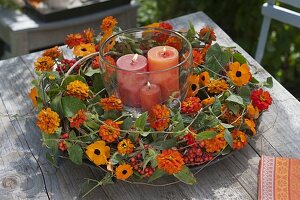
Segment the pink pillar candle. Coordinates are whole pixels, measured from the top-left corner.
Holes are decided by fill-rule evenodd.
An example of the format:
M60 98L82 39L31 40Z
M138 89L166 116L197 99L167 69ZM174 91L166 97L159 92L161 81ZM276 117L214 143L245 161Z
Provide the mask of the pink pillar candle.
M141 106L144 112L145 111L149 111L153 105L160 104L162 100L161 94L161 90L159 86L155 84L150 84L149 82L143 87L142 88L140 92Z
M162 94L162 100L165 101L173 94L171 93L177 92L179 95L179 69L178 67L171 70L166 69L171 68L179 64L179 55L178 51L174 48L169 46L159 46L151 48L148 52L148 68L150 72L154 72L150 75L150 79L151 83L157 84L160 86ZM156 72L153 71L157 71L159 70L168 70L166 71Z
M136 54L128 54L121 57L117 60L116 64L119 69L117 71L117 75L118 89L119 95L124 105L135 107L140 107L141 105L140 97L139 93L141 88L145 85L147 81L146 79L146 75L142 74L138 74L138 73L142 73L147 71L147 60L144 56Z

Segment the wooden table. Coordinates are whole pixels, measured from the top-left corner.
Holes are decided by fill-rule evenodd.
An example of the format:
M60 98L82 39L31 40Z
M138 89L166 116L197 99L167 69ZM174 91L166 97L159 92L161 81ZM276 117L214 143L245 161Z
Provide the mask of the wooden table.
M45 150L41 146L39 129L35 125L36 117L27 115L32 113L32 106L27 94L31 87L30 83L34 76L32 63L41 53L36 53L5 60L0 62L0 78L1 82L0 91L0 116L0 199L76 199L79 190L79 186L84 177L99 178L99 173L88 167L80 167L66 161L60 163L60 169L53 168L46 160L44 156ZM193 186L182 184L163 187L154 187L128 184L123 182L98 188L89 195L87 199L120 199L124 200L139 199L170 199L174 200L181 199L257 199L257 176L259 159L261 154L300 158L300 103L283 87L275 80L274 87L270 89L274 102L269 111L263 114L262 121L259 127L259 135L254 138L247 147L218 163L206 168L197 175L198 183ZM195 25L197 30L206 25L213 26L217 35L217 40L221 45L230 46L236 45L215 23L202 12L199 12L170 20L176 29L187 28L189 20ZM263 80L270 75L252 58L243 50L237 46L238 50L242 52L247 58L255 75L258 79ZM8 117L7 114L26 115L26 120L22 117Z

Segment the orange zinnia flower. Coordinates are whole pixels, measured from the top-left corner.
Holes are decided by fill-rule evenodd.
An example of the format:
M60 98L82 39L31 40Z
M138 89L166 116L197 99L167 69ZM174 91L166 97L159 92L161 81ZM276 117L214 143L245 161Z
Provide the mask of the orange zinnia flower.
M200 50L201 49L193 49L192 52L193 59L193 63L194 67L196 67L201 64L203 63L204 59L204 58Z
M237 130L235 130L232 132L233 142L233 148L234 150L238 150L244 147L247 143L247 137L245 133L241 131Z
M52 108L45 108L47 109L43 109L38 113L37 118L37 125L41 130L47 134L54 134L55 132L58 128L60 124L60 120L59 115L55 112L50 109Z
M85 39L82 34L78 33L74 34L71 34L67 35L66 39L65 40L65 44L70 48L72 48L81 44L82 44L86 43Z
M182 48L182 43L181 39L177 38L179 37L173 36L171 36L167 39L166 44L167 45L173 47L179 51L180 52Z
M184 162L183 157L177 150L169 149L167 150L163 150L161 154L157 155L156 159L157 159L158 168L164 171L169 174L173 174L177 173L182 170L184 166Z
M78 129L83 123L86 119L87 118L85 114L85 111L83 110L79 110L76 115L72 117L69 119L70 123L70 127L73 128L74 128L74 127Z
M86 56L92 53L96 52L96 48L94 44L92 43L89 43L85 44L81 44L74 47L73 53L75 56L82 57Z
M88 43L93 43L94 41L94 31L90 28L86 29L85 29L83 33L83 36L87 44Z
M229 65L229 70L228 75L231 80L234 84L238 86L242 86L248 83L251 77L250 69L249 68L247 64L242 64L241 67L239 62L234 62Z
M254 106L256 106L260 111L267 110L268 108L272 103L272 99L269 92L268 91L264 91L261 89L257 89L259 90L253 90L251 93L250 97Z
M101 98L99 103L105 111L114 110L122 110L123 106L121 99L118 98L113 95L107 98Z
M209 130L213 131L217 131L218 134L214 138L206 140L204 140L205 147L206 151L210 153L217 152L221 151L222 150L226 147L227 143L224 137L225 130L223 126L218 126L220 127L208 129L209 132Z
M53 59L58 58L62 56L62 53L58 46L51 48L44 51L42 55L43 56L48 56L52 58Z
M127 164L123 164L119 165L116 169L116 178L120 180L125 180L129 178L133 173L133 169L132 169L131 165Z
M105 141L97 141L93 143L89 145L88 145L85 152L88 157L91 161L95 163L95 165L100 166L98 165L103 165L107 164L107 159L109 158L110 154L110 148L109 146L105 146Z
M151 127L158 131L162 131L168 127L169 126L170 118L169 120L170 115L170 111L168 107L164 105L161 105L157 104L152 107L149 113L149 118L148 118Z
M212 41L216 41L216 36L214 32L213 28L209 27L205 27L201 29L199 33L200 39L201 39L205 41L209 44L213 43L212 42Z
M209 84L207 86L208 92L211 93L215 94L219 94L225 91L229 88L229 86L225 80L221 79L219 80L211 80Z
M204 106L206 106L214 104L215 100L215 98L214 97L211 97L207 98L201 101L201 104Z
M55 64L52 58L48 56L41 56L43 57L39 57L36 62L34 62L35 69L38 71L53 71L53 67Z
M246 113L248 118L250 118L257 119L259 116L259 109L255 106L251 105L253 104L248 104L247 107L247 109Z
M210 82L210 76L208 72L206 71L203 72L199 74L199 81L203 86L207 86Z
M190 86L188 91L187 96L188 97L196 96L200 88L199 85L199 75L191 75L190 77L189 75L188 81Z
M70 82L67 86L67 95L73 96L75 97L83 100L89 97L89 88L87 84L81 81L77 80Z
M119 153L122 154L129 154L133 152L134 145L132 143L130 139L123 139L122 141L118 143L117 148Z
M256 125L253 119L249 119L245 118L244 123L245 121L246 126L249 128L253 135L257 134L256 133Z
M112 142L113 142L119 137L120 133L120 128L118 124L110 119L106 119L108 120L105 120L104 124L99 127L99 136L101 136L103 140L111 143Z
M189 114L193 113L197 113L202 107L201 103L200 102L200 98L196 97L190 97L186 99L182 102L181 107L181 112L184 113Z
M30 91L28 95L31 100L34 107L35 108L37 108L38 103L37 105L38 92L36 87L33 87Z
M100 27L104 33L107 32L112 32L114 28L117 24L118 23L116 19L114 17L110 16L106 17L102 20L102 23Z

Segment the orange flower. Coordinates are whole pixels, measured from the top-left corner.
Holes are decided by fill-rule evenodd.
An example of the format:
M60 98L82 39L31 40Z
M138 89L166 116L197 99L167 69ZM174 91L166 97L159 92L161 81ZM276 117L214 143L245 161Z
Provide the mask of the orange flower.
M120 133L120 128L118 124L110 119L106 119L108 120L105 120L104 124L99 127L99 136L101 136L103 140L111 143L112 142L113 142L119 137Z
M249 118L257 119L259 116L259 110L255 105L255 108L252 104L248 104L247 107L246 116Z
M78 129L83 123L86 119L85 111L83 110L79 110L76 115L75 115L69 119L70 123L70 127L73 128L74 128L74 127Z
M116 178L120 180L125 180L129 178L133 173L133 171L132 167L128 164L123 164L119 165L116 169Z
M60 124L60 120L59 115L55 112L50 109L52 108L45 108L47 109L43 109L38 113L37 118L37 125L41 130L47 134L54 134L55 132L58 128Z
M95 165L100 166L98 165L103 165L107 164L107 159L109 158L110 154L110 148L109 146L105 146L105 141L97 141L93 143L89 145L88 145L85 152L88 157L91 161L95 163Z
M34 61L35 70L40 71L53 71L53 67L55 64L52 58L48 56L41 56L43 57L39 57L35 63Z
M215 100L215 98L214 97L211 97L207 98L201 101L201 104L204 106L208 106L214 104Z
M257 134L256 133L256 125L253 119L249 119L245 118L244 123L245 121L246 126L249 128L253 135Z
M242 118L240 114L239 115L239 111L236 115L231 111L230 110L225 104L222 104L221 108L222 116L221 114L220 119L224 120L229 124L231 124L235 126L239 126L242 122Z
M245 133L241 131L237 130L235 130L232 132L233 142L233 148L234 150L238 150L244 147L247 143L247 137Z
M207 71L203 71L205 72L200 73L199 77L199 81L203 86L207 86L210 82L210 76L208 72Z
M219 94L225 91L229 88L229 86L225 80L221 79L219 80L211 80L209 84L207 86L208 92L215 94Z
M166 44L167 45L175 48L180 52L182 48L182 43L181 39L177 38L179 37L173 36L171 36L167 39Z
M100 27L104 33L111 32L112 32L114 28L117 24L118 23L116 19L114 17L110 16L106 17L102 20L102 23Z
M201 29L199 33L200 39L205 41L206 43L210 44L213 42L211 41L216 41L216 36L214 32L213 28L209 27L205 27Z
M222 150L226 147L227 143L224 137L225 130L223 126L220 126L216 128L209 129L207 130L217 131L218 134L214 138L206 140L204 140L205 147L206 151L210 153L217 152L221 151Z
M201 103L200 102L200 98L196 97L190 97L186 99L182 102L181 108L181 112L184 113L185 113L189 114L198 112L202 107Z
M34 107L35 108L37 108L38 105L37 100L38 96L38 92L36 88L37 87L33 87L30 91L28 95L31 100Z
M229 65L229 70L228 75L231 80L234 84L238 86L242 86L248 83L251 77L251 74L249 68L247 64L242 64L241 67L239 62L234 62Z
M169 149L167 150L163 150L161 154L157 155L156 159L157 159L158 168L164 171L169 174L173 174L177 173L182 170L184 166L184 162L183 157L177 150Z
M82 34L78 33L74 34L70 34L66 36L68 37L65 38L65 44L70 48L72 48L81 44L82 44L86 43L85 39Z
M107 98L101 98L99 103L105 111L114 110L122 110L123 106L121 99L118 98L113 95Z
M134 145L132 143L130 139L123 139L122 141L118 143L117 148L119 153L122 154L129 154L133 152Z
M47 56L52 58L53 59L58 58L62 56L62 53L58 46L51 48L44 51L42 55L43 56Z
M188 91L187 96L188 97L196 96L200 88L199 85L199 75L191 75L190 77L189 75L188 81L190 86Z
M259 90L253 90L250 95L250 97L254 106L256 106L260 111L267 110L268 108L272 103L272 99L269 92L268 91L264 91L261 89L257 89Z
M94 31L90 28L86 29L85 29L83 33L83 37L84 37L86 43L93 43L94 41Z
M149 118L150 126L156 130L158 131L162 131L165 129L169 126L170 118L169 120L170 115L170 111L169 108L164 105L161 105L157 104L152 107L149 113Z
M86 44L82 44L75 46L74 51L73 49L73 53L75 56L82 57L86 56L92 53L96 52L96 48L94 44L92 43L88 43Z
M193 63L194 67L196 67L201 64L203 63L204 59L203 55L202 54L200 49L193 49L192 52L193 59Z
M89 88L87 84L81 81L77 80L70 82L67 86L67 95L73 96L75 97L83 100L89 97Z

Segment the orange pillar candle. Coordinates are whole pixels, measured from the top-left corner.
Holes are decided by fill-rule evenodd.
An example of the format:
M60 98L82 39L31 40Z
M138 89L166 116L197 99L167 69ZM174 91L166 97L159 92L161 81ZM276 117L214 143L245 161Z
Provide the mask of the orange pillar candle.
M116 64L119 69L117 71L117 75L118 89L119 95L124 105L135 107L139 107L141 106L140 97L139 93L141 88L147 83L146 77L147 76L142 73L147 71L147 60L144 56L136 54L128 54L121 57L117 60Z
M141 104L143 111L149 111L151 108L153 106L161 103L161 90L159 86L155 84L150 84L150 82L148 82L140 91L140 96Z
M178 51L174 48L169 46L159 46L151 48L148 52L148 70L155 73L151 73L150 78L151 83L157 84L160 86L162 94L162 100L165 101L173 94L171 93L178 92L179 94L179 68L174 66L178 65L179 61L179 55ZM155 72L159 70L165 70L167 71ZM176 68L169 70L166 69L174 67Z

